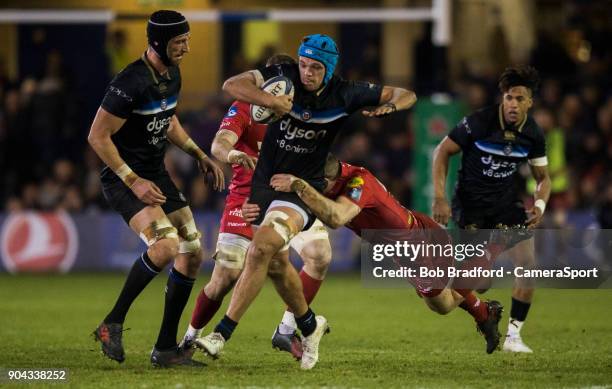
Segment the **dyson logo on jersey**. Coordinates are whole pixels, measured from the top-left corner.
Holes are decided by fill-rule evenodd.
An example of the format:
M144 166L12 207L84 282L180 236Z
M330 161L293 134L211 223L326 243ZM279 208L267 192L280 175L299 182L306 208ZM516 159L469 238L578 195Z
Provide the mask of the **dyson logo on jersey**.
M148 123L146 127L149 132L153 132L156 134L158 133L166 127L168 126L171 120L171 117L169 117L158 120L155 116L152 121Z
M303 129L291 124L291 120L292 119L288 118L280 122L280 127L281 131L286 131L285 138L289 140L296 139L304 139L311 140L313 139L318 140L325 137L327 132L326 130L317 130L319 131L311 130L307 130Z
M482 169L482 173L484 176L496 178L506 178L512 175L516 170L517 166L516 162L505 161L501 161L496 159L491 155L485 157L481 157L481 162L485 165L490 167L488 168L486 167ZM501 167L502 170L498 171Z

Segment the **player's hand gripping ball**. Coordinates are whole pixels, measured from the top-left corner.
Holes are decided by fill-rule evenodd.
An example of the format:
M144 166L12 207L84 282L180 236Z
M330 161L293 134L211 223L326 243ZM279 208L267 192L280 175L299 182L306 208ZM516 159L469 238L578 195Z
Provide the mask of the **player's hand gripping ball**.
M262 90L275 96L283 96L287 95L293 98L294 92L294 88L290 79L284 76L277 76L270 79L263 84L261 88ZM250 110L253 120L259 123L266 124L271 123L281 118L277 115L276 115L273 109L263 106L252 104Z

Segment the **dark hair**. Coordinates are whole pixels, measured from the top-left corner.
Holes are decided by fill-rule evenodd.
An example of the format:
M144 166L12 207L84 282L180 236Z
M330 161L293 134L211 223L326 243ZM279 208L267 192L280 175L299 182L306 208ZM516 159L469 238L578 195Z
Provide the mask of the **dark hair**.
M507 92L510 88L518 86L523 86L530 90L532 94L538 89L540 81L539 75L536 69L530 66L519 66L506 68L500 77L498 85L500 91L503 93Z
M287 54L276 54L270 57L269 57L266 63L266 66L278 65L285 64L292 65L297 63L295 59L289 55Z
M328 153L324 169L324 177L328 179L333 180L337 178L340 174L341 170L340 166L340 162L333 153Z

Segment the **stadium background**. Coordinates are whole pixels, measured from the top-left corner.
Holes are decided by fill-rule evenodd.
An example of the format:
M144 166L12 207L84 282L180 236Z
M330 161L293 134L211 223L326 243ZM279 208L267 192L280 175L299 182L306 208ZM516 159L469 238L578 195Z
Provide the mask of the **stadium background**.
M485 354L482 339L474 332L472 321L461 311L444 318L431 313L411 290L366 289L354 272L330 275L313 305L329 317L334 331L322 343L321 362L313 372L303 373L282 354L269 349L269 337L283 309L272 287L268 285L243 320L223 358L204 370L171 373L149 369L148 357L161 315L165 277L156 278L135 303L126 322L127 361L120 366L102 358L88 335L113 302L124 280L124 270L143 249L142 243L107 206L99 191L100 162L85 141L90 125L110 77L145 50L145 17L157 8L175 8L192 17L192 50L182 65L183 83L179 114L185 126L206 152L230 101L219 89L225 77L260 64L269 54L278 51L294 54L301 37L312 32L326 32L338 41L341 52L339 75L415 89L420 101L415 109L379 121L354 117L335 145L341 159L369 167L405 205L428 212L431 192L430 158L433 147L465 113L497 101L496 77L508 64L529 63L538 68L543 80L533 113L547 134L553 197L546 212L544 228L612 228L612 103L610 84L611 9L608 1L499 0L271 1L266 2L174 0L72 1L3 0L0 7L0 257L0 384L4 385L7 368L68 368L70 385L77 387L319 386L358 387L608 387L612 382L610 314L612 307L611 289L589 290L539 289L522 335L536 352L532 355ZM190 158L173 149L168 155L167 166L195 209L198 226L204 231L205 259L213 252L224 195L209 191ZM449 4L447 32L426 21L346 22L322 21L282 22L265 20L269 9L334 11L348 7L367 16L388 8L392 18L407 10L428 11L432 5ZM333 232L333 270L358 270L359 242L346 228ZM94 10L99 22L85 22L91 13L52 24L46 11L42 21L36 11ZM509 306L510 291L496 288L485 295ZM201 288L210 275L211 260L206 261L194 290ZM531 184L522 177L516 184L528 199ZM178 331L186 328L195 290ZM52 271L46 274L8 274L12 271ZM610 251L603 248L604 259L610 261Z
M110 78L146 48L144 28L147 14L158 7L175 8L192 15L191 52L182 66L183 86L178 114L186 128L207 153L222 116L231 101L219 90L224 78L261 64L274 52L295 53L301 37L312 32L325 32L336 39L342 52L338 72L342 76L415 89L420 101L416 109L381 120L366 120L356 114L338 139L336 149L340 159L370 168L403 204L429 213L431 190L430 157L434 145L464 114L497 101L496 78L507 64L530 63L540 71L543 81L532 113L546 132L553 192L545 223L548 228L598 226L609 229L612 222L612 101L610 94L610 7L606 1L406 1L356 2L351 2L352 10L366 14L373 8L418 12L446 4L447 32L431 21L334 22L326 21L289 22L266 20L266 9L316 9L329 12L349 6L349 2L260 2L172 0L104 1L56 1L52 6L56 11L78 9L99 12L102 22L71 16L51 24L48 19L26 21L26 11L11 17L11 8L29 8L30 12L51 6L43 1L6 1L0 31L0 170L3 176L0 197L1 222L23 210L50 212L66 211L75 223L80 247L102 247L95 254L78 251L75 268L109 269L129 266L134 253L143 249L115 214L110 213L101 193L98 175L101 163L85 140L89 126ZM197 212L209 258L216 238L217 215L223 206L225 194L213 192L203 181L190 157L175 148L168 153L167 167ZM49 214L32 214L17 221L11 232L4 228L3 258L29 243L22 233L50 227ZM334 233L335 269L355 268L358 261L356 241L346 229ZM25 259L24 269L54 267L50 259L36 262L42 248ZM516 181L529 203L530 182L522 179ZM216 10L224 11L207 22L201 14ZM22 237L20 245L6 246L15 233ZM39 238L37 244L44 246L53 240Z

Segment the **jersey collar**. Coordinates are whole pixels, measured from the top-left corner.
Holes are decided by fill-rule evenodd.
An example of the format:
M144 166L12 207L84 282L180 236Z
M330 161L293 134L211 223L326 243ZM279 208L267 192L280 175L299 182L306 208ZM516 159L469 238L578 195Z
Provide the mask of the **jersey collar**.
M503 104L499 104L498 112L500 126L502 130L506 130L506 124L503 115L503 107L502 109ZM528 116L528 114L526 114L523 120L517 127L513 127L509 128L518 132L522 132L522 130L527 120Z
M159 73L150 62L148 59L146 55L146 50L141 57L142 60L148 68L155 83L155 84L159 84L161 79L162 80L169 80L170 78L170 69L169 66L167 72L167 76L165 76Z

